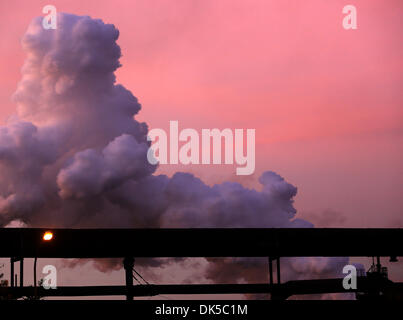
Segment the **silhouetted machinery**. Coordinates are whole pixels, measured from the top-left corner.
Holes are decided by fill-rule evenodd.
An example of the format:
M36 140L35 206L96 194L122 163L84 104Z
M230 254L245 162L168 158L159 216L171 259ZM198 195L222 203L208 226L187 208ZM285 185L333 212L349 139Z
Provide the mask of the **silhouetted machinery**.
M357 279L361 279L361 282L366 281L365 285L360 287L360 290L356 292L356 300L396 300L403 301L403 283L395 283L388 279L388 272L387 268L382 266L379 257L376 257L376 264L373 256L371 266L365 275L360 275L362 276ZM397 257L391 257L390 262L397 262Z
M387 269L381 266L380 257L390 257L390 261L397 261L397 256L403 256L403 229L346 229L324 228L303 228L209 229L51 229L29 228L0 228L0 257L10 257L10 285L4 283L0 288L0 297L7 298L58 296L99 296L124 295L130 300L138 296L154 296L162 294L235 294L260 293L270 294L272 299L283 300L295 295L355 292L358 300L385 299L402 299L403 283L395 283L388 279ZM133 285L134 260L139 257L268 257L269 283L245 284L207 284L161 285L148 284ZM36 283L36 270L34 270L34 286L24 286L23 269L24 258L35 258L34 269L38 258L121 258L125 272L126 286L91 286L59 287L48 291ZM326 279L291 281L281 283L280 270L280 261L282 257L348 257L376 257L377 263L372 265L366 274L359 274L357 280L357 288L346 291L342 284L342 279ZM14 267L15 261L20 263L20 282L18 287ZM276 263L277 282L273 276L273 262Z

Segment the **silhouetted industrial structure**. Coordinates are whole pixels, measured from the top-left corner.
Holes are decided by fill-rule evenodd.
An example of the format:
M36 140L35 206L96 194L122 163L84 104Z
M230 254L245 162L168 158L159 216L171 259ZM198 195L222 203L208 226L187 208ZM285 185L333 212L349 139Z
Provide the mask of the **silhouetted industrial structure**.
M223 293L227 294L270 293L273 299L284 299L296 294L314 294L346 292L342 285L342 279L303 280L281 283L280 264L281 257L329 257L334 256L377 257L377 262L366 275L359 275L357 289L348 292L357 292L357 299L402 299L403 284L390 281L387 276L386 269L381 266L379 257L389 257L391 261L396 261L398 256L403 256L403 229L340 229L328 228L204 229L82 229L0 228L0 257L10 257L10 287L0 287L0 296L13 298L51 296L76 296L125 295L129 301L136 296L153 296L161 294L208 294ZM268 257L269 283L262 284L154 285L155 284L133 285L134 259L140 257ZM24 287L23 270L24 258L35 258L35 269L37 258L122 258L126 279L126 286L95 286L61 287L49 290L39 287ZM15 279L14 263L20 261L20 287ZM274 283L273 270L273 261L276 262L277 283ZM33 277L36 284L36 270Z

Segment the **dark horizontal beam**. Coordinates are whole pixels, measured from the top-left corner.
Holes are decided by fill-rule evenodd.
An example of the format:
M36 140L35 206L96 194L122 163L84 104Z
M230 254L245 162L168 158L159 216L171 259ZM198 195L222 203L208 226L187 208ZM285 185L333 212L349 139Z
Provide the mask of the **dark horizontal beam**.
M120 258L128 256L139 257L258 257L279 256L283 257L314 256L403 256L403 229L347 229L319 228L233 229L48 229L26 228L0 228L0 257L77 258ZM48 230L52 230L54 236L52 240L47 242L42 239L43 233Z
M163 295L180 295L213 294L276 294L284 299L294 295L313 294L336 293L345 293L347 292L342 285L342 279L320 279L316 280L302 280L290 281L283 284L275 284L271 285L267 284L191 284L169 285L138 285L134 286L130 289L124 286L94 286L58 287L55 289L45 289L41 287L36 288L32 287L0 287L0 296L7 297L7 296L16 298L37 296L41 297L52 296L124 296L129 293L134 296L139 297ZM380 281L374 281L366 277L358 278L357 290L349 290L348 292L354 292L358 291L362 292L377 288L377 289L392 290L398 289L400 293L403 292L403 283L394 283L388 280Z
M30 287L0 287L0 294L10 294L17 297L28 296L34 296L36 291L36 296L124 296L129 293L134 296L139 297L162 295L171 294L177 295L184 294L234 294L257 293L265 293L270 292L270 285L266 284L213 284L167 285L154 285L136 285L130 288L123 286L70 286L58 287L55 289L45 289L41 287L36 288Z

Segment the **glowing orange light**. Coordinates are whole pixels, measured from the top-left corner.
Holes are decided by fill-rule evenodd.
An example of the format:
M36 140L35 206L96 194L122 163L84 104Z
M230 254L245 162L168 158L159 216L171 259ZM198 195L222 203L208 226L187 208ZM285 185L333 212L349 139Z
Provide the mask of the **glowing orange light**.
M43 240L48 241L50 241L53 237L53 233L49 231L48 231L46 232L45 232L43 236Z

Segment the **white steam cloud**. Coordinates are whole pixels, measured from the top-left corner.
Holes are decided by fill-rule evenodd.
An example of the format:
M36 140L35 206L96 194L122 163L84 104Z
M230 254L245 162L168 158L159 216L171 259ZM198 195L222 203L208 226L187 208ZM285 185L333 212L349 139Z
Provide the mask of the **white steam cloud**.
M274 172L266 172L258 179L262 186L261 190L248 189L237 183L227 182L210 187L192 174L176 173L172 178L154 174L156 168L147 162L147 152L149 145L147 139L148 125L136 121L134 117L142 107L131 92L115 82L115 70L119 67L120 49L116 42L120 33L113 25L85 16L58 14L57 30L43 30L41 18L34 19L22 40L23 47L27 55L22 71L22 77L14 96L18 111L0 131L0 227L19 220L29 226L66 227L313 227L309 222L294 218L296 211L293 206L293 198L298 190ZM323 264L326 273L336 270L339 274L347 259L327 259ZM320 267L292 262L287 268L297 270L305 268L307 273L320 273ZM211 261L207 277L214 279L221 278L218 269L222 264ZM229 262L235 267L245 268L256 265L254 261L243 259ZM253 276L251 272L244 280L252 280ZM266 266L259 261L258 265L265 270Z

